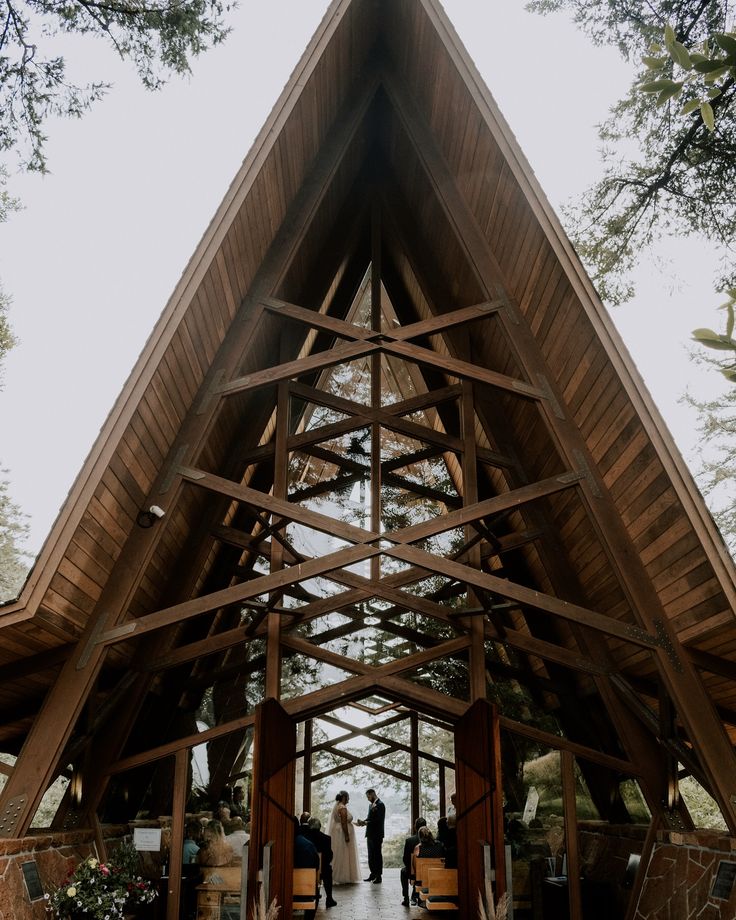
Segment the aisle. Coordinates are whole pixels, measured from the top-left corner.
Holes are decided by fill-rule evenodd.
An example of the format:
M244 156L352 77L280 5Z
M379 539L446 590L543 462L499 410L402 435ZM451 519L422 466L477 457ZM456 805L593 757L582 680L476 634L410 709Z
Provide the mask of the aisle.
M426 911L422 911L418 908L404 908L401 903L401 895L399 869L388 869L384 871L382 885L363 882L354 885L336 886L334 890L334 897L338 905L328 910L321 909L316 912L316 920L398 920L426 915Z

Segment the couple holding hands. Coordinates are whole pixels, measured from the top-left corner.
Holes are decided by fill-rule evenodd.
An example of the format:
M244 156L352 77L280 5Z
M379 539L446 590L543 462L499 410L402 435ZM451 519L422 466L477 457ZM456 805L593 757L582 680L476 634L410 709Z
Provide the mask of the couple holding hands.
M333 858L333 883L337 885L354 883L360 881L360 872L355 826L365 827L368 853L369 877L364 880L379 884L382 880L383 863L382 854L382 844L384 836L385 806L373 789L367 789L366 794L369 804L367 817L354 822L352 814L348 811L349 794L344 791L338 793L329 823L328 832L332 840Z

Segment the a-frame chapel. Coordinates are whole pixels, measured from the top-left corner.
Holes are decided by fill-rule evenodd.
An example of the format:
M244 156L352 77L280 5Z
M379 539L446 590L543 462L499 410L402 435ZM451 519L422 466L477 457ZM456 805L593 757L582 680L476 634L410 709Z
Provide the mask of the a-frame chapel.
M405 791L406 826L427 806L446 816L455 789L458 917L475 918L479 891L509 892L516 920L736 917L736 594L733 562L640 379L527 162L436 0L334 0L169 301L78 478L18 600L0 608L0 769L0 915L25 920L46 915L26 866L35 863L42 890L61 879L72 857L105 853L135 827L164 828L162 851L145 856L164 878L157 917L185 917L181 859L185 815L214 806L222 787L244 785L250 817L246 900L265 884L287 920L292 916L293 814L315 808L317 788L340 789L347 772L359 767ZM682 789L694 780L712 797L725 829L699 831ZM33 823L45 792L66 788L49 830ZM195 765L207 763L209 803L196 786Z

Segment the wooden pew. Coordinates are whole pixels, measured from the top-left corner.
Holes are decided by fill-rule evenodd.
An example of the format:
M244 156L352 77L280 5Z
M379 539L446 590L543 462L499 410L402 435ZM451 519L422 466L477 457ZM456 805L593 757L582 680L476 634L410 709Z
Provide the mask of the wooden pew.
M430 868L444 868L444 858L437 857L427 858L417 857L413 859L414 871L414 890L421 901L425 901L427 896L428 872Z
M231 866L202 867L203 883L197 886L197 920L220 920L224 915L235 912L235 904L239 904L240 899L242 866ZM228 907L233 908L228 912Z
M317 904L318 868L297 868L293 870L293 881L292 910L316 910Z
M457 911L459 906L458 889L458 874L457 869L450 869L429 867L427 871L427 893L425 901L425 905L428 911Z

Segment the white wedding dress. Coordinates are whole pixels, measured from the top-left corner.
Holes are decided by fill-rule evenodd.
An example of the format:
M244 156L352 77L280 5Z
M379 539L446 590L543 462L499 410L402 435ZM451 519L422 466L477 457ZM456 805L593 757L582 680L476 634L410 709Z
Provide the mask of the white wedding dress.
M331 838L333 854L333 885L354 883L360 881L360 871L355 828L353 824L353 817L344 805L336 803L333 809L328 826L328 833ZM349 842L345 841L344 832L339 813L341 808L345 808L347 820L347 828L349 835Z

